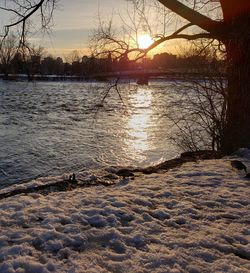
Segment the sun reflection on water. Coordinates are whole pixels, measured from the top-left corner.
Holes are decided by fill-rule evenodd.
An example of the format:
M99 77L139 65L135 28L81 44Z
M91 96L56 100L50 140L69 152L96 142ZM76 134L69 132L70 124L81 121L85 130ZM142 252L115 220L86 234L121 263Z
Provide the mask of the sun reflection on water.
M142 87L138 87L137 92L132 95L130 99L130 103L134 110L128 117L127 124L127 132L128 136L126 139L126 145L127 151L131 156L134 159L138 160L142 163L146 158L146 153L152 146L150 134L150 128L152 124L152 117L153 111L151 106L152 102L152 92L150 88Z

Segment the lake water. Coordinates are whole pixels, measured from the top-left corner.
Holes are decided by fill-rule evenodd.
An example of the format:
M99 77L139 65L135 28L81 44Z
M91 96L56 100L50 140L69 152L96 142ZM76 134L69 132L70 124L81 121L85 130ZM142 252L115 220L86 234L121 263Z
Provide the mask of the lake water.
M168 136L171 132L171 126L164 114L166 107L166 102L173 99L178 90L178 86L173 82L163 82L159 81L151 82L149 86L141 86L131 83L123 83L118 86L122 101L115 89L111 89L103 104L102 100L109 88L109 84L99 83L53 82L47 83L8 82L0 81L0 187L29 180L41 176L51 176L80 170L86 168L97 168L109 165L131 166L147 166L176 156L180 152L168 140Z

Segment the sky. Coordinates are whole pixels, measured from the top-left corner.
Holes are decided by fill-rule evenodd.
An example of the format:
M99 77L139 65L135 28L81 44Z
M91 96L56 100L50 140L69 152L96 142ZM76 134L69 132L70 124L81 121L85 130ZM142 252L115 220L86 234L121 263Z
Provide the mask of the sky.
M45 34L40 40L50 53L54 55L67 55L71 51L77 49L83 53L87 52L89 36L94 29L98 27L98 14L102 15L105 20L112 16L112 13L117 13L123 10L127 5L125 0L75 0L71 1L67 0L60 0L54 14L54 26L52 27L50 35ZM37 41L39 43L39 37Z
M54 12L53 21L53 28L52 26L49 36L47 33L43 35L36 24L38 17L33 17L34 24L32 26L32 36L31 41L36 44L40 44L46 48L52 55L62 55L79 48L82 51L86 51L88 44L88 39L90 34L98 25L98 14L107 19L111 17L112 14L116 14L126 8L127 2L124 0L57 0L56 8ZM10 14L0 9L0 25L1 27L10 22ZM4 7L6 2L4 0L0 0L0 6Z
M113 16L114 20L118 20L120 13L125 19L127 15L127 11L128 1L124 0L71 0L73 1L65 0L57 0L57 4L53 18L53 26L49 34L48 33L42 34L39 28L39 22L38 17L33 17L34 24L32 26L32 35L30 39L31 43L37 45L41 45L46 49L47 53L56 56L66 57L71 52L77 49L81 55L90 54L88 47L89 45L88 41L91 34L98 26L98 15L100 15L101 19L106 22ZM0 27L11 21L7 14L0 10ZM178 46L179 42L174 41L168 48L175 52L174 47ZM158 17L151 14L147 16L153 16L150 25L154 24ZM114 23L116 27L122 26L120 20ZM0 5L4 5L5 0L0 0ZM166 47L161 50L158 46L157 50L165 51Z
M119 15L126 19L127 13L128 1L124 0L75 0L71 1L67 0L58 0L58 6L54 13L54 25L50 36L46 35L42 38L43 43L49 52L54 55L67 55L73 50L78 49L83 54L88 54L88 41L92 31L98 27L98 15L100 15L102 20L107 22L112 16L117 26L122 24L119 19ZM171 47L173 49L176 43L175 41ZM165 51L160 49L158 46L158 50Z

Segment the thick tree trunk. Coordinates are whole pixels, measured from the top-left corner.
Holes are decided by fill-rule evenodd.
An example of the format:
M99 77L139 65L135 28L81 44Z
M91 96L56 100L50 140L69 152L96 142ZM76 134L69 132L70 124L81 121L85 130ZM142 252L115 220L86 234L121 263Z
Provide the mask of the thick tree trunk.
M222 142L222 151L228 154L242 147L250 148L250 14L248 13L235 18L231 21L229 29L230 29L229 38L225 43L227 52L228 64L228 98L227 123Z
M220 2L223 14L223 22L218 22L214 21L207 17L202 15L188 7L179 0L157 0L160 2L166 7L184 18L195 25L196 25L207 31L216 38L224 42L227 52L228 74L228 102L226 127L223 134L222 143L222 152L226 153L230 153L241 147L246 147L250 148L250 0L220 0Z

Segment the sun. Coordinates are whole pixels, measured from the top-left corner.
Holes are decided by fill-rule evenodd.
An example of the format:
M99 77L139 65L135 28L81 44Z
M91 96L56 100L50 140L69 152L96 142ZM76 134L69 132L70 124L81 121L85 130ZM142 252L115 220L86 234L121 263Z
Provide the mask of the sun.
M141 35L138 38L138 42L139 48L144 49L148 48L153 42L152 38L149 36L151 35L145 34Z

